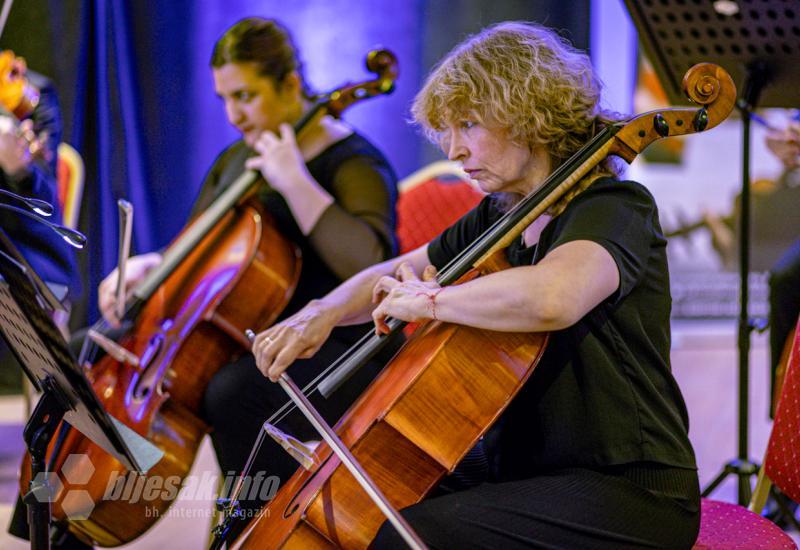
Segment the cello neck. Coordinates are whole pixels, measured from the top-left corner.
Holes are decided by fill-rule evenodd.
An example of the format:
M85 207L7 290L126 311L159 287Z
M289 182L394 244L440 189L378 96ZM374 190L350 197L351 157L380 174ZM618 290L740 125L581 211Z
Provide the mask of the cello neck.
M622 125L612 125L604 128L588 143L554 171L545 181L540 188L528 195L480 236L477 240L448 264L437 279L442 286L451 285L471 269L485 262L498 251L508 246L537 218L596 166L598 162L607 156L613 144L612 139Z
M666 137L691 134L711 129L727 118L733 108L736 95L736 88L731 78L722 68L712 64L697 64L689 70L684 78L684 88L687 94L700 108L676 108L651 111L622 122L607 125L598 132L595 137L553 172L537 190L533 191L483 233L480 237L446 265L437 277L437 282L442 286L453 284L471 269L490 261L497 252L505 248L523 232L525 228L570 190L608 156L617 156L630 163L652 142ZM327 397L364 364L362 360L373 356L388 340L387 335L378 336L370 332L329 367L334 370L318 387L323 396ZM387 321L392 335L406 324L390 317Z
M165 252L161 264L149 274L133 293L134 301L126 306L126 317L130 318L134 314L137 303L146 302L160 286L164 282L226 214L250 194L258 182L259 174L251 170L247 170L238 177L229 187L225 189L203 213L195 219L185 233ZM313 103L311 107L294 126L294 130L297 135L325 109L329 101L326 96Z
M242 200L255 185L258 179L258 173L249 169L239 176L191 225L188 229L165 253L162 261L135 290L133 294L136 300L142 302L147 301L164 281L185 259L188 255L230 210ZM130 311L130 305L126 310L126 318Z
M246 171L233 182L191 225L177 241L172 244L164 255L161 265L150 273L134 292L133 297L126 306L125 318L130 319L135 316L142 304L148 300L159 287L175 270L204 237L211 231L222 218L253 191L259 178L256 172ZM398 71L396 56L389 50L382 49L371 51L367 57L366 64L369 71L375 73L376 78L355 84L347 84L340 88L316 98L310 107L297 122L294 127L295 134L299 134L322 113L328 113L338 118L344 110L360 101L392 92Z

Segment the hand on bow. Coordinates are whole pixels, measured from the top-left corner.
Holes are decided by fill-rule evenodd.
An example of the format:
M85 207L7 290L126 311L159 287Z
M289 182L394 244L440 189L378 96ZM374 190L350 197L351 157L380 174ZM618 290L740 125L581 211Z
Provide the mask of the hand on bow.
M33 122L29 120L23 121L18 128L10 118L4 117L0 122L0 170L11 176L15 176L27 170L32 160L32 153L31 146L39 147L33 131ZM29 135L33 136L33 142L29 143L24 137Z
M275 383L280 376L296 359L312 357L327 339L340 318L331 307L327 307L321 300L314 300L292 316L256 335L252 348L258 369Z
M427 266L422 274L422 280L418 277L410 263L404 262L398 268L394 277L386 276L380 278L373 289L372 302L380 304L373 310L372 315L377 334L388 333L389 328L385 321L388 316L405 321L413 322L436 318L436 297L442 288L436 281L436 268L431 265Z
M125 298L127 299L139 283L144 280L148 273L161 263L162 257L159 253L148 253L131 257L127 261L125 287ZM116 267L100 284L98 288L98 307L103 317L114 327L119 327L120 320L117 316L117 296L116 292L119 271Z

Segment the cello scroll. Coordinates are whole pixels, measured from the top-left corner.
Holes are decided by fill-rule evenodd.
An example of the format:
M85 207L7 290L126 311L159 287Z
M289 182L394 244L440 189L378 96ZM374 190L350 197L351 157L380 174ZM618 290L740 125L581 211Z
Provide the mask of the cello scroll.
M700 109L682 108L674 108L662 109L642 114L626 122L616 136L616 144L609 154L616 154L629 163L650 144L660 138L684 135L705 131L716 126L728 116L734 107L736 95L736 89L732 79L726 71L717 65L710 63L700 63L689 69L683 79L683 89L689 99L700 106Z
M338 119L344 110L357 101L385 94L391 93L394 89L396 79L398 75L398 63L395 54L387 49L371 50L367 55L365 63L367 69L377 75L376 79L354 84L348 84L328 95L327 112Z

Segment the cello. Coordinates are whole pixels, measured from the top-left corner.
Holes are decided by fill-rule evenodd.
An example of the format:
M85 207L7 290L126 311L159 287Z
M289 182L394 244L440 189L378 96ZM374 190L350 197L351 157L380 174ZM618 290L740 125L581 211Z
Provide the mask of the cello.
M123 323L127 325L124 335L114 343L103 320L94 327L106 353L92 363L82 363L101 403L111 415L153 443L165 455L146 475L129 471L76 430L63 429L50 450L49 472L57 472L64 486L52 503L54 519L65 521L77 537L96 546L116 546L134 540L166 513L191 466L200 442L209 429L199 417L201 398L210 379L221 366L250 347L242 331L251 324L266 327L277 318L290 299L302 268L298 248L280 233L274 221L255 198L259 174L248 170L229 186L168 248L160 265L148 274L126 303ZM376 78L345 86L318 98L295 126L298 135L312 121L325 114L337 117L349 106L361 100L392 92L397 74L396 58L389 50L375 50L366 57L367 68ZM150 487L153 498L133 502L105 496L119 485ZM30 480L23 476L20 480L23 491Z
M543 352L547 337L544 333L503 333L432 321L423 324L335 428L336 435L395 510L421 501L454 468L500 415L531 374ZM436 280L442 287L506 268L504 249L537 218L574 187L592 168L611 154L630 162L651 142L664 137L702 132L719 124L733 109L736 92L731 77L715 64L701 64L691 68L684 79L684 90L700 108L657 110L605 128L547 178L540 188L528 195L444 268ZM368 482L362 486L343 466L342 452L333 453L330 444L320 444L305 457L304 464L233 543L232 548L367 548L384 520L379 497L372 500ZM343 373L354 369L381 345L381 337L368 336L332 367ZM401 329L403 324L394 318L389 324L393 331ZM284 387L293 388L285 372L281 377ZM339 382L325 382L324 394Z

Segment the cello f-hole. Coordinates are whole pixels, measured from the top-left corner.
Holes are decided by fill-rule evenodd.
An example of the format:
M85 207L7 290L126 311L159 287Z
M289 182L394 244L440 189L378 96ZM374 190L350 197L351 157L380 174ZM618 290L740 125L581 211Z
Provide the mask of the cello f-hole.
M158 333L153 336L148 344L147 348L143 354L140 361L140 367L143 373L136 386L133 393L134 399L145 399L151 392L153 383L155 379L155 374L148 371L153 361L160 353L163 347L165 337L163 333Z

